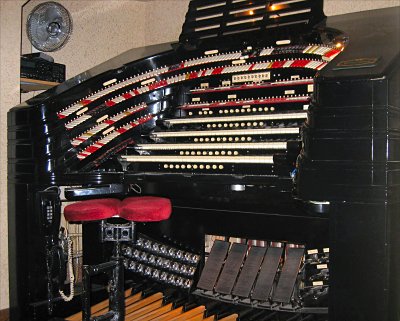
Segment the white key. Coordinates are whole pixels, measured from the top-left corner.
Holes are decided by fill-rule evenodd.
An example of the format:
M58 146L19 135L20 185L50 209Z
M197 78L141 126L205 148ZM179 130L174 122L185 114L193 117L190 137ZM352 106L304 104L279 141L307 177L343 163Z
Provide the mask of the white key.
M127 162L153 162L158 163L162 162L177 163L219 163L242 164L273 164L273 156L235 156L231 157L225 156L215 156L211 157L205 156L139 156L125 155L120 157Z
M151 150L155 151L160 150L164 151L169 150L174 150L172 151L181 150L216 150L231 149L229 150L238 149L250 150L255 149L264 149L283 150L287 149L287 142L257 142L255 143L213 143L209 144L205 143L185 144L163 144L159 143L155 144L138 144L134 149L141 150Z
M303 119L307 117L307 113L303 112L299 112L297 113L287 113L256 115L239 116L225 117L215 117L193 118L180 118L165 120L165 123L170 125L183 124L190 124L209 123L228 122L237 121L235 122L246 121L269 120L274 120L297 119Z
M181 137L194 137L217 136L250 135L268 135L291 134L299 134L301 130L297 127L292 128L272 128L258 129L236 130L228 130L206 131L189 131L167 132L162 132L152 133L150 136L153 138Z

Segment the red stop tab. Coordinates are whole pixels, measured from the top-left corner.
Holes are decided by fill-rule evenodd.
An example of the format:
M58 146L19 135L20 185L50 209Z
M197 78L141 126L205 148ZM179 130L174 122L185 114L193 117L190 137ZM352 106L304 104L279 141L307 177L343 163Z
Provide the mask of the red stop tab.
M114 106L116 103L113 101L107 101L106 103L105 101L105 105L109 107Z
M92 102L91 100L82 100L80 103L83 105L81 106L85 106Z
M282 68L285 63L285 61L276 61L275 63L274 61L271 67L272 68Z
M221 74L224 68L225 67L217 67L219 68L215 68L212 72L213 75Z

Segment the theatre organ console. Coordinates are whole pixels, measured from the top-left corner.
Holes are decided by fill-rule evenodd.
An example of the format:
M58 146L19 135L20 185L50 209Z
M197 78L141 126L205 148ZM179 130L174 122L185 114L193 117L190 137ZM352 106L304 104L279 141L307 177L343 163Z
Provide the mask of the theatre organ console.
M397 321L400 317L400 262L397 253L400 248L399 185L399 21L399 7L325 18L320 0L191 0L179 43L153 46L129 51L15 107L8 113L8 156L10 311L11 321L56 319L79 320L80 288L76 283L75 296L69 303L60 298L59 289L68 291L66 238L59 232L61 215L59 188L70 201L101 197L123 197L127 195L157 195L171 198L173 214L166 222L143 224L135 241L122 247L126 271L126 320L262 320ZM96 226L85 224L83 228L84 265L103 262L111 250L98 241ZM103 280L100 276L92 294L94 315L107 310Z

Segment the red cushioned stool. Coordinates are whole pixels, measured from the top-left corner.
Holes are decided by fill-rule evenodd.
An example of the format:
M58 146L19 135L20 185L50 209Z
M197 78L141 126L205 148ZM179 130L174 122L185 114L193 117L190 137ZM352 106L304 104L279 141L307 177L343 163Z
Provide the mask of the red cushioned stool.
M83 304L83 321L101 321L106 320L121 321L125 320L124 273L123 258L120 252L120 242L134 241L135 237L135 222L157 222L165 220L169 218L172 210L171 203L169 199L157 197L144 196L142 197L129 197L121 201L117 199L96 199L83 201L71 204L65 207L64 214L67 221L72 222L87 222L100 221L101 242L114 242L113 254L110 261L96 265L87 265L83 266L83 292L82 296ZM112 271L112 276L110 280L109 311L102 316L91 318L91 309L90 298L91 288L90 277L97 274ZM117 217L127 220L127 224L112 224L106 220Z

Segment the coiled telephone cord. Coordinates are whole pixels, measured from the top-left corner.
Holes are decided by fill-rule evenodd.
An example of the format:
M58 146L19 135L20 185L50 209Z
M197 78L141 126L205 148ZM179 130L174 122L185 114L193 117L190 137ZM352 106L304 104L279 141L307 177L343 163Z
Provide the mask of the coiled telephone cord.
M72 244L72 240L68 235L67 238L67 244L68 250L67 248L68 256L68 266L70 285L70 292L69 296L66 296L62 290L59 290L59 293L62 299L66 302L68 302L72 300L74 296L74 285L75 279L74 275L73 266Z

